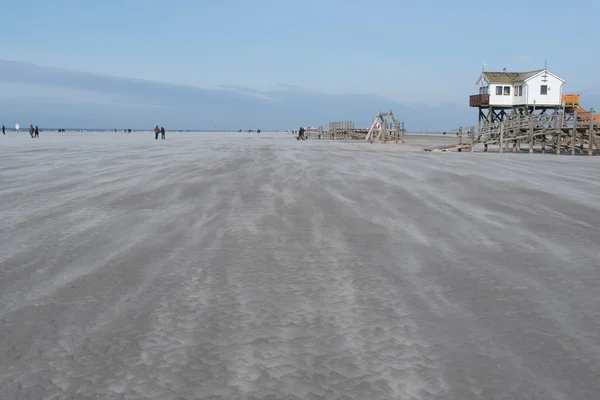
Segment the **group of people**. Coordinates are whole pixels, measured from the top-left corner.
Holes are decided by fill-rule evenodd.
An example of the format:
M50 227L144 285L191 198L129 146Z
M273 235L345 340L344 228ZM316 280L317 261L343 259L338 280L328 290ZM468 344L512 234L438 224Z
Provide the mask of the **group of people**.
M160 132L161 136L161 140L167 139L166 138L165 136L166 132L163 126L159 128L158 125L154 128L155 138L157 140Z
M305 133L305 129L302 127L301 126L298 132L298 135L297 140L306 140Z
M164 128L157 125L154 129L155 139L158 140L160 133L162 141L166 139L166 132ZM40 130L38 126L30 125L29 131L31 138L39 138L39 134ZM299 128L297 140L306 140L305 131L306 130L302 127ZM6 129L4 125L2 125L2 134L5 135L6 133ZM257 133L260 133L261 131L257 129ZM58 131L64 131L64 129L60 129ZM131 128L127 131L131 132ZM117 131L115 128L115 132ZM294 133L294 131L291 132Z
M30 125L29 131L31 138L39 138L39 134L40 130L38 126L36 124L35 128L33 125ZM5 135L6 135L6 130L5 125L2 125L2 134ZM18 129L17 132L18 134Z
M29 131L31 138L39 138L39 127L36 125L34 129L33 125L30 125Z

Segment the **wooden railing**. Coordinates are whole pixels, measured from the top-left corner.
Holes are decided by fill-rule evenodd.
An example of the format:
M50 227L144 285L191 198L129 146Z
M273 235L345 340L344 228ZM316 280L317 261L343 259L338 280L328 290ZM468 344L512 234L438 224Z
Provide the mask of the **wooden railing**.
M477 107L488 106L489 104L490 95L488 94L478 94L476 95L471 95L469 101L470 107Z
M549 147L555 149L558 155L563 150L572 152L570 154L584 153L584 145L587 144L587 153L591 156L594 152L593 148L600 145L600 123L592 120L591 116L596 114L592 108L589 113L588 121L584 124L580 121L577 114L572 114L556 112L549 114L522 114L514 113L506 116L505 120L483 123L478 131L474 126L470 129L461 127L455 130L459 143L453 147L473 151L476 144L483 144L486 152L488 145L498 144L500 152L509 151L509 144L513 146L513 151L520 151L521 143L529 145L529 152L533 152L535 143L541 146L543 152ZM596 152L600 151L596 147Z

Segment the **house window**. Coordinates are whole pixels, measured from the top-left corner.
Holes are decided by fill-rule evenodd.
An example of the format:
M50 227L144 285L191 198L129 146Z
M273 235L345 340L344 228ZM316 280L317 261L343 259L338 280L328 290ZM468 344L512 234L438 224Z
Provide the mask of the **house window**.
M502 95L502 86L496 86L496 95Z
M522 96L523 94L523 85L520 85L519 88L519 96Z
M515 97L518 96L518 86L515 86L514 89L514 95Z
M511 87L509 86L504 86L504 95L508 95L506 96L510 95L510 91Z
M547 91L548 87L547 85L541 85L541 87L540 94L543 95L547 95Z

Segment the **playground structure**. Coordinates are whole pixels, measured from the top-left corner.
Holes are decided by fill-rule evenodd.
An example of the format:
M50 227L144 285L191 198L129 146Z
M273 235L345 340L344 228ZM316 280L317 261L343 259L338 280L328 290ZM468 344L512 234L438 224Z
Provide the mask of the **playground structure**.
M395 117L391 109L387 114L383 114L379 111L374 120L365 138L365 140L372 143L376 142L380 143L384 143L392 140L396 143L404 143L405 136L404 123L400 124Z
M384 114L379 111L373 120L369 129L356 129L353 121L330 122L327 134L331 140L363 140L372 143L384 143L392 141L395 143L404 143L405 131L404 126L404 122L399 122L395 117L391 109L388 113Z

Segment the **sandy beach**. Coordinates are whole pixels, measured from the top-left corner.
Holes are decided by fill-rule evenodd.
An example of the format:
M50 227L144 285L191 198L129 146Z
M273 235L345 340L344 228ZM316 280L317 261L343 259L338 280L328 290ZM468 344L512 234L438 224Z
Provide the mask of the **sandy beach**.
M166 141L154 140L152 133L41 133L39 140L12 133L0 138L0 399L236 399L579 400L600 398L600 158L534 154L430 153L421 148L457 138L407 137L407 145L301 140L284 133L169 133Z

